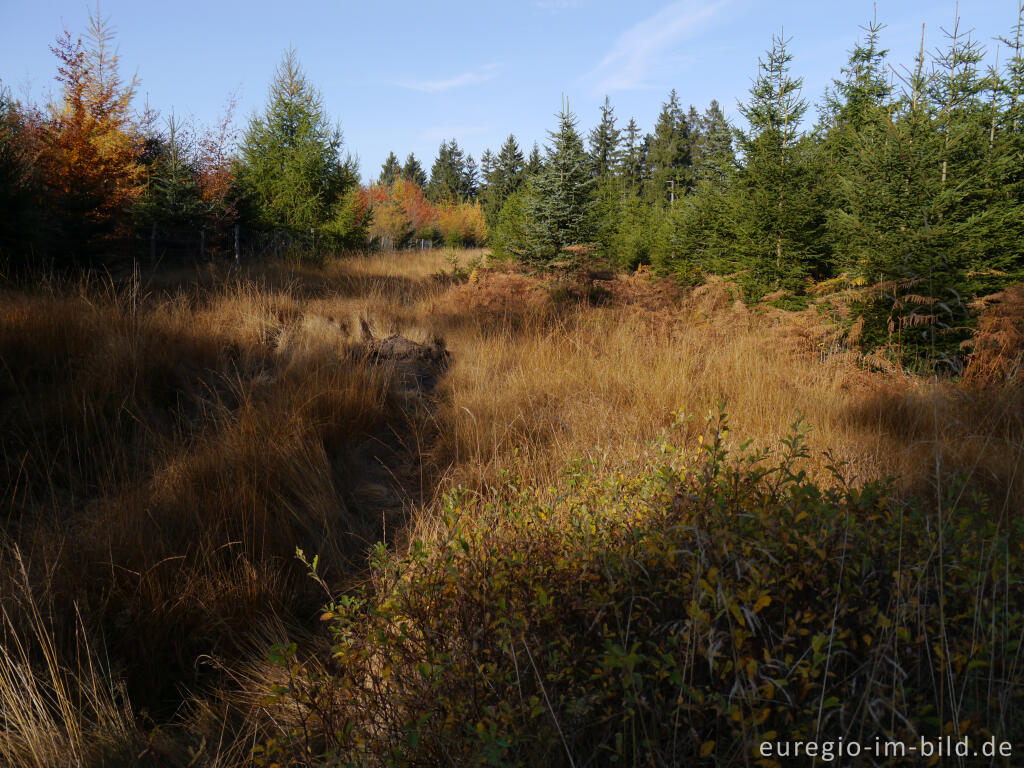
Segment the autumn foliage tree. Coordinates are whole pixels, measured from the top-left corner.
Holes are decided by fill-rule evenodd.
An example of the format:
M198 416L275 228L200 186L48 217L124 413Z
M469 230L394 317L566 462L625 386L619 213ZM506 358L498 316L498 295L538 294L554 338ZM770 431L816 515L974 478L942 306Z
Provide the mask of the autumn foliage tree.
M386 248L400 248L415 240L472 246L482 245L486 242L487 234L482 207L476 202L431 202L418 184L406 177L398 177L389 185L373 184L360 190L360 197L368 218L367 235L371 244Z
M204 200L210 208L214 223L222 225L234 223L238 217L236 194L236 178L234 170L234 150L238 137L238 131L233 121L234 114L237 104L236 96L232 94L228 100L223 114L218 122L202 131L196 141L196 156L200 190Z
M368 234L371 241L385 247L401 247L411 238L433 240L436 235L436 208L427 199L421 187L409 179L398 177L389 185L375 184L363 189L361 194L366 198L370 214Z
M452 246L483 246L487 241L487 230L483 208L479 202L462 202L454 204L444 204L439 207L437 215L437 229L441 237L446 244Z
M129 221L129 210L142 191L140 118L131 107L138 80L123 81L118 72L118 55L113 46L113 29L103 17L91 16L85 45L65 31L52 48L59 62L57 79L62 87L60 100L49 106L47 118L39 123L37 166L48 202L54 246L52 251L55 262L79 262L95 260L114 237L124 233Z

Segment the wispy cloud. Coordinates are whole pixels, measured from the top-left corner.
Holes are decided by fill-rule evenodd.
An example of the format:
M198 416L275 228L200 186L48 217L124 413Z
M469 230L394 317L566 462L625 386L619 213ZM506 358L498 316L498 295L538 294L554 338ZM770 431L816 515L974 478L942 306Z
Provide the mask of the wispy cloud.
M492 64L477 70L465 72L449 78L430 80L423 80L419 79L396 81L395 84L405 88L427 93L437 93L478 84L489 81L497 75L497 66Z
M593 91L598 94L621 90L632 90L656 87L650 80L651 73L673 53L673 48L682 41L695 35L727 4L727 0L712 2L705 0L678 0L669 4L653 15L639 22L619 36L606 56L585 78L593 84Z

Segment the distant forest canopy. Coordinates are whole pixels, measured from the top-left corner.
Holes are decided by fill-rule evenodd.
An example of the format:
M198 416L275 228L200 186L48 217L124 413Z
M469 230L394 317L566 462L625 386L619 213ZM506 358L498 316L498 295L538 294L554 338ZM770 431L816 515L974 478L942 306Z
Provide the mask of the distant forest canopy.
M894 322L935 343L936 333L955 343L971 323L970 301L1022 280L1024 157L1024 4L1020 4L991 66L984 47L957 18L936 51L921 49L911 64L892 64L880 42L883 23L869 22L824 97L813 126L802 123L809 108L785 38L776 35L757 62L756 77L739 110L746 125L732 126L717 101L699 111L671 91L650 133L642 133L634 118L623 125L606 97L598 125L584 132L566 102L544 145L527 148L514 135L476 160L453 139L443 142L429 170L412 154L390 153L375 182L360 186L357 166L293 50L286 51L270 86L265 108L240 129L233 126L231 104L220 124L206 130L136 107L136 83L121 76L108 22L95 16L82 40L65 33L53 45L61 97L47 106L18 103L0 83L0 256L8 263L54 267L103 264L118 243L144 243L164 232L244 230L309 236L320 248L402 247L413 242L490 245L496 254L540 266L575 259L603 259L625 269L647 264L694 285L713 275L730 275L750 301L772 294L797 305L820 287L875 287L877 300L867 314L867 331L891 332Z

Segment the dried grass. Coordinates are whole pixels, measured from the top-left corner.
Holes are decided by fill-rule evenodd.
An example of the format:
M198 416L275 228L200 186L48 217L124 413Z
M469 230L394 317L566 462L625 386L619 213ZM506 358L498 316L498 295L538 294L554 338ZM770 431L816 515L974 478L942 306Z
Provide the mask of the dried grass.
M24 554L24 580L10 545L0 558L0 599L8 609L4 695L16 700L15 685L25 685L23 730L55 733L54 740L76 755L71 727L36 717L33 700L50 698L79 638L107 637L116 675L129 681L132 695L202 685L195 660L206 658L226 687L255 687L266 668L256 663L231 683L270 623L303 624L320 601L291 556L297 544L319 555L333 584L360 577L370 544L432 534L439 495L458 484L483 492L510 470L537 487L553 483L572 457L627 458L683 411L700 416L725 404L733 442L776 448L799 417L809 425L810 473L830 483L829 463L842 461L851 482L896 474L905 490L938 493L949 474L958 470L1007 509L1024 493L1024 411L1018 389L994 393L971 387L1012 378L1019 364L1023 292L1013 289L983 319L965 386L916 380L867 359L818 313L744 306L734 285L716 280L683 296L676 286L642 275L591 280L588 290L558 292L545 279L503 267L478 269L472 283L448 273L447 253L386 252L331 262L322 268L280 264L246 270L171 275L118 287L96 284L52 285L30 293L6 291L0 299L0 472L5 488L5 536ZM440 336L454 357L436 392L412 397L394 384L394 369L370 363L365 353L366 334L381 337L396 333L424 343ZM118 732L121 707L92 684L93 700L59 716L83 721L75 733ZM13 764L46 757L48 747L8 739L3 755ZM228 764L241 753L232 736L207 764ZM193 709L216 719L215 699L200 699ZM33 615L52 615L59 620L42 632ZM31 661L35 682L17 683ZM481 254L462 252L462 266Z

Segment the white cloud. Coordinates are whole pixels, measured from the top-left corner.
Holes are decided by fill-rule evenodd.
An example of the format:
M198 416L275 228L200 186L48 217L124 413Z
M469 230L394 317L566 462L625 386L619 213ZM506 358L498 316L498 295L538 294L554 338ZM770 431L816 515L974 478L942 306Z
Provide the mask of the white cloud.
M496 65L489 65L481 69L462 73L451 78L432 80L409 80L399 81L394 84L409 89L429 93L437 93L468 86L479 84L493 79L497 75Z
M673 49L681 41L692 37L710 21L726 4L726 0L711 2L699 0L677 0L646 19L636 24L618 37L608 54L585 78L592 81L594 94L603 94L618 90L631 90L659 87L650 82L650 73L670 57L674 58Z

